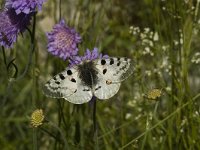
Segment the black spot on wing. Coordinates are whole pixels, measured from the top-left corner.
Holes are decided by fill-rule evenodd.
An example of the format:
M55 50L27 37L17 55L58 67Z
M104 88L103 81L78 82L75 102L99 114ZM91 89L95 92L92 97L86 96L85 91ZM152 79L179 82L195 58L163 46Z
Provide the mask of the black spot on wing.
M103 72L104 75L107 71L107 69L104 69Z
M119 61L117 64L117 66L120 66L121 62Z
M62 80L66 79L65 78L63 74L59 74L60 79Z
M90 91L90 89L83 89L83 91Z
M101 65L105 65L106 63L106 62L103 58L101 61Z
M60 84L60 82L58 81L54 82L57 84Z
M70 75L72 75L72 71L71 70L67 70L67 74Z
M75 94L77 92L77 88L74 92Z
M100 86L99 85L96 89L95 87L95 91L96 91L102 87Z
M114 64L114 59L112 58L110 58L110 65Z
M55 80L57 80L55 75L53 78Z
M73 78L70 80L75 83L76 83L76 80Z
M128 61L124 64L120 65L118 69L115 74L112 75L117 76L118 76L119 73L121 76L120 78L124 78L124 76L126 76L128 69L129 71L130 63ZM125 61L125 58L124 59ZM127 60L128 60L128 59L127 58ZM118 64L117 63L117 65L118 65Z
M127 61L129 59L125 57L124 60Z

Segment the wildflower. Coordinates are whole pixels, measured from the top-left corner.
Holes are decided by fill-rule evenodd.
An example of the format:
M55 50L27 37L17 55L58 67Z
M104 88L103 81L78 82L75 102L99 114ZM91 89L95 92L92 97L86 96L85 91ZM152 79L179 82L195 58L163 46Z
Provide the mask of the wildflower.
M129 31L129 33L132 33L134 28L132 27L134 26L130 26Z
M139 97L134 97L134 99L129 101L128 100L127 106L131 107L135 107L137 105L137 101L135 100Z
M42 6L45 0L7 0L5 4L6 7L9 8L13 8L17 14L23 13L28 14L29 14L36 11L36 9L37 7L40 12L42 8Z
M144 27L144 33L149 33L150 32L150 28L146 27L145 29Z
M169 48L169 45L163 45L162 48L162 49L165 53Z
M166 7L162 7L162 10L166 10Z
M125 120L126 118L127 120L131 118L132 116L132 114L131 113L127 113L125 116Z
M171 92L171 90L172 92L171 87L167 86L169 87L167 87L164 89L168 92Z
M129 31L130 34L136 35L140 33L140 28L138 27L130 26Z
M103 55L100 53L98 53L98 48L94 48L91 52L88 48L86 51L84 55L85 56L76 56L71 58L70 61L70 66L76 65L81 63L82 62L86 60L94 60L100 58L108 58L108 55Z
M0 45L8 48L12 47L13 43L16 42L17 38L17 35L21 32L23 32L30 23L31 16L32 14L27 15L23 13L22 13L18 15L16 14L14 9L7 9L0 12Z
M48 51L52 54L61 58L65 60L70 57L73 56L77 55L78 49L77 45L81 42L81 38L79 34L73 29L72 29L65 25L65 21L63 20L61 20L59 24L56 24L51 32L47 33L48 43Z
M31 125L36 128L41 125L43 124L44 118L43 110L41 109L37 109L32 113L31 118Z
M161 96L162 92L160 89L154 89L150 90L147 94L147 98L150 99L155 100Z
M200 52L196 52L192 58L191 62L197 64L199 64L200 62Z
M147 76L151 76L152 75L152 71L150 70L146 70L145 73Z
M156 41L160 40L159 39L158 31L157 33L156 31L153 37L153 40Z
M177 40L173 40L175 46L177 46L179 43Z

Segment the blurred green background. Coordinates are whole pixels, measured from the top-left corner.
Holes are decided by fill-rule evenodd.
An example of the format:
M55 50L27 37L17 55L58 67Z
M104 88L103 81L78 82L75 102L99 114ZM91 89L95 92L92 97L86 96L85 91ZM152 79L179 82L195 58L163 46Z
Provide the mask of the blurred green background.
M128 0L56 0L48 0L44 3L42 11L37 13L36 18L35 47L35 51L31 54L31 40L28 31L19 36L17 41L12 49L5 49L5 58L1 49L0 54L0 109L0 148L3 150L13 150L17 149L22 150L36 149L43 150L61 150L66 148L72 150L80 149L87 150L99 149L100 150L132 149L157 150L179 150L188 149L193 150L200 149L200 111L199 107L200 85L200 36L199 0ZM94 137L93 124L93 108L91 103L87 103L82 105L75 105L68 102L63 99L53 99L45 97L42 91L42 87L50 78L66 68L68 63L49 54L47 50L47 39L45 33L51 31L54 24L58 23L62 17L69 26L74 28L82 35L82 43L78 46L82 55L87 48L91 49L98 47L99 51L110 56L128 57L134 59L137 71L123 83L119 92L114 97L109 100L102 101L98 100L96 113L97 131L97 138ZM46 119L50 122L44 122L39 128L32 128L30 125L30 117L33 111L38 108L43 109ZM155 100L148 97L152 89L158 89L163 93ZM6 68L5 61L10 65ZM4 2L1 0L2 8ZM28 27L32 29L32 25Z

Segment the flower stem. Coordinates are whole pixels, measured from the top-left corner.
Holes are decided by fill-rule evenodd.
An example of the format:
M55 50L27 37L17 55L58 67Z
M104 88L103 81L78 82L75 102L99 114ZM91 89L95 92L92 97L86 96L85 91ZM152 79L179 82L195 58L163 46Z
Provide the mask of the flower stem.
M29 33L31 37L31 47L28 60L28 64L27 64L23 73L22 72L22 76L21 74L16 80L20 80L21 79L25 76L28 71L29 68L32 63L32 57L35 50L35 35L36 21L36 14L34 14L33 19L33 24L32 31L29 31L31 30L27 28L27 30Z
M96 150L98 150L98 136L97 129L96 116L96 100L95 98L93 105L93 125L94 135L95 149Z
M2 45L2 50L3 54L2 52L3 55L4 63L7 69L7 64L5 51L4 47Z
M33 150L37 150L38 148L37 135L37 129L33 129L33 135L32 133L33 137L32 135L33 145Z
M62 3L61 0L59 0L59 22L61 19L61 15L62 17L61 11L62 13L61 7Z
M68 149L66 148L69 147L65 137L62 130L59 128L61 127L59 127L55 124L54 123L49 121L49 125L51 125L53 127L58 130L60 136L63 141L64 145L63 149L64 147L64 150ZM60 139L56 138L56 141L60 142ZM58 137L58 136L57 135L57 137Z

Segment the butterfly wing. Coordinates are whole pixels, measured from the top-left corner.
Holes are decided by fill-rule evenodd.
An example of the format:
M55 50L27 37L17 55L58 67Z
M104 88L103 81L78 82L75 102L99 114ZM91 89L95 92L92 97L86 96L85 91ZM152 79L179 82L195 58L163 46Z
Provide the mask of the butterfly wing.
M130 76L133 72L135 68L134 67L134 62L130 59L125 57L119 58L114 58L110 57L112 58L103 59L99 59L97 62L97 68L98 68L103 71L100 72L105 76L112 77L112 83L117 82L121 82Z
M120 87L122 81L124 80L133 73L134 69L133 64L134 64L132 60L127 58L114 58L110 57L112 58L102 59L98 59L96 63L96 67L98 71L98 75L97 75L99 80L98 84L94 87L93 91L95 96L100 99L108 99L115 95L118 91Z
M94 91L94 95L99 99L108 99L114 96L119 90L121 83L117 83L107 84L106 81L105 77L100 75L101 74L98 74L99 82L95 87L93 91Z
M78 77L78 72L77 68L67 68L66 70L58 74L48 81L45 85L43 90L45 94L46 95L50 97L57 98L63 98L72 103L76 104L80 104L85 103L91 100L92 96L91 88L88 87L83 85Z

